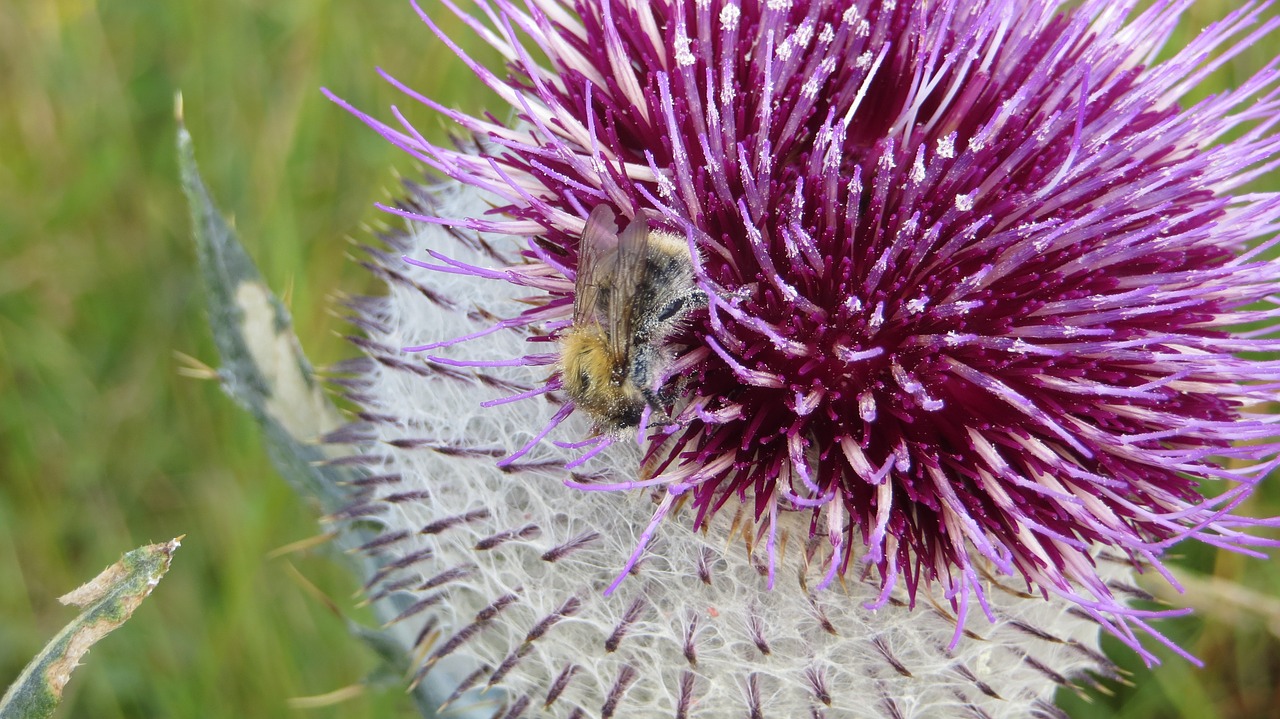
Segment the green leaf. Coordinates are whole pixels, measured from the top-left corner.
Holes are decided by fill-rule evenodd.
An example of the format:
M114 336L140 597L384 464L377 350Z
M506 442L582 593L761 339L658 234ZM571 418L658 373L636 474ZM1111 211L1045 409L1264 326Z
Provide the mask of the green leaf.
M151 592L168 569L174 552L180 545L181 536L163 544L148 545L125 554L120 561L106 568L94 579L59 599L62 603L83 608L79 616L64 628L22 672L0 701L0 719L36 719L52 716L71 674L92 645L123 624Z

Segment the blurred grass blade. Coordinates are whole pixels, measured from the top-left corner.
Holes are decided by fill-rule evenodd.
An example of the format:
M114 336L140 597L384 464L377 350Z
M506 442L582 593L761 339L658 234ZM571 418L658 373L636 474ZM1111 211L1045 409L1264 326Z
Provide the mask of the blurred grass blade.
M255 418L267 441L267 448L279 472L304 499L316 501L324 515L332 515L354 502L350 483L360 476L357 469L328 461L339 457L332 445L319 444L319 438L345 424L340 413L327 398L293 332L289 313L268 287L211 198L198 173L191 136L180 123L178 131L178 149L182 183L191 208L197 253L205 286L210 324L221 362L217 375L226 391ZM360 630L359 635L401 676L411 675L415 662L403 646L380 634L379 641L370 641L371 634ZM452 690L430 680L415 687L412 692L420 714L431 719ZM355 523L343 523L334 543L338 550L350 550L379 536L372 528ZM339 552L334 556L363 581L380 569L367 555ZM407 598L394 594L373 605L381 621L387 622L408 607ZM455 711L450 717L489 716Z
M145 546L127 553L116 563L103 570L97 577L59 599L63 604L74 605L83 609L80 615L63 629L22 672L0 701L0 719L37 719L53 715L71 673L92 645L123 624L150 593L169 568L173 554L180 545L181 536L166 543Z

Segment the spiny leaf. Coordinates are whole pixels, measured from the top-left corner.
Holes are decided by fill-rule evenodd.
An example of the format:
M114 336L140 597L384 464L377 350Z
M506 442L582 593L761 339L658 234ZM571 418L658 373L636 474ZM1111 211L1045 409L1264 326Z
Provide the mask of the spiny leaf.
M351 483L361 475L351 467L330 462L340 456L328 445L317 443L322 436L344 425L343 417L326 396L292 329L291 319L283 304L273 294L217 207L199 175L191 137L179 118L178 149L183 188L190 202L196 247L207 295L209 320L222 365L217 372L225 391L253 416L266 438L268 450L278 471L303 499L316 501L324 514L331 515L352 503ZM415 662L405 649L387 636L355 631L401 676L409 675ZM419 711L427 719L432 719L452 689L425 681L411 690ZM336 549L349 550L379 536L368 527L348 522L337 527ZM345 563L357 577L367 578L379 570L375 561L364 555L335 552L335 558ZM384 622L401 613L409 604L403 596L393 595L375 603L375 611ZM462 719L481 717L464 712L455 715Z
M265 432L273 461L286 480L304 497L318 500L324 513L335 512L349 502L341 481L351 479L348 471L320 465L330 456L315 444L317 438L343 424L342 416L326 397L293 332L289 313L268 287L231 228L216 207L199 174L190 135L182 125L178 132L178 148L183 187L190 203L197 253L208 299L208 317L221 362L218 375L226 391L253 416Z

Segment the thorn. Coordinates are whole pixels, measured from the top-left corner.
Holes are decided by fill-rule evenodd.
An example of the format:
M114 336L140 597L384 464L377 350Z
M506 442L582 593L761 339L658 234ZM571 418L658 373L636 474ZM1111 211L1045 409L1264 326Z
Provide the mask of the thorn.
M285 567L286 571L292 579L296 581L300 587L323 605L336 616L343 617L343 613L340 607L332 599L309 580L291 563L286 562Z
M328 693L306 697L298 697L287 699L287 705L292 709L314 709L332 706L357 698L365 693L366 687L362 684L354 684Z
M267 553L266 558L271 559L276 559L286 555L306 551L325 544L337 537L337 533L324 533L283 545Z
M172 354L181 364L176 371L177 375L202 380L220 380L221 376L218 371L209 365L192 356L176 350Z

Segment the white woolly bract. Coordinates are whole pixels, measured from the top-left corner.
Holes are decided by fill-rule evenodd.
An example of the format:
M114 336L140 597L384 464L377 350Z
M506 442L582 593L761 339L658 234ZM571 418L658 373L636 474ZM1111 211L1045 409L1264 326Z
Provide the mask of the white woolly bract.
M399 350L485 330L524 309L511 283L412 268L390 255L382 260L390 296L365 308L373 367L359 396L376 437L365 460L385 480L371 483L384 537L371 548L389 567L371 588L371 594L406 593L412 607L397 626L423 659L424 681L445 683L444 691L467 690L446 711L466 706L495 716L768 718L823 717L1021 717L1058 712L1051 705L1054 690L1086 670L1109 671L1097 648L1098 625L1068 602L1024 595L1019 587L987 586L992 622L980 611L969 612L965 637L949 652L955 629L948 599L923 588L914 611L893 599L877 612L864 609L880 592L855 563L843 581L817 592L827 555L810 542L806 513L777 542L777 578L768 589L766 537L754 537L755 519L722 512L700 533L687 521L665 521L655 528L644 557L615 593L604 595L649 526L657 502L651 491L595 492L564 486L572 474L562 466L582 453L552 444L581 442L591 431L579 415L570 418L504 472L497 462L528 443L563 405L553 395L484 407L482 403L543 386L554 366L465 367L457 364L555 352L555 343L530 344L524 331L505 330L419 355ZM434 250L463 262L497 269L517 255L520 239L486 236L488 252L470 236L427 225L391 239L396 251L419 259ZM488 207L473 189L448 184L414 197L441 217L479 217ZM638 451L621 442L574 471L618 481L638 476ZM1124 566L1099 559L1106 575L1126 575ZM477 698L492 681L496 690Z

